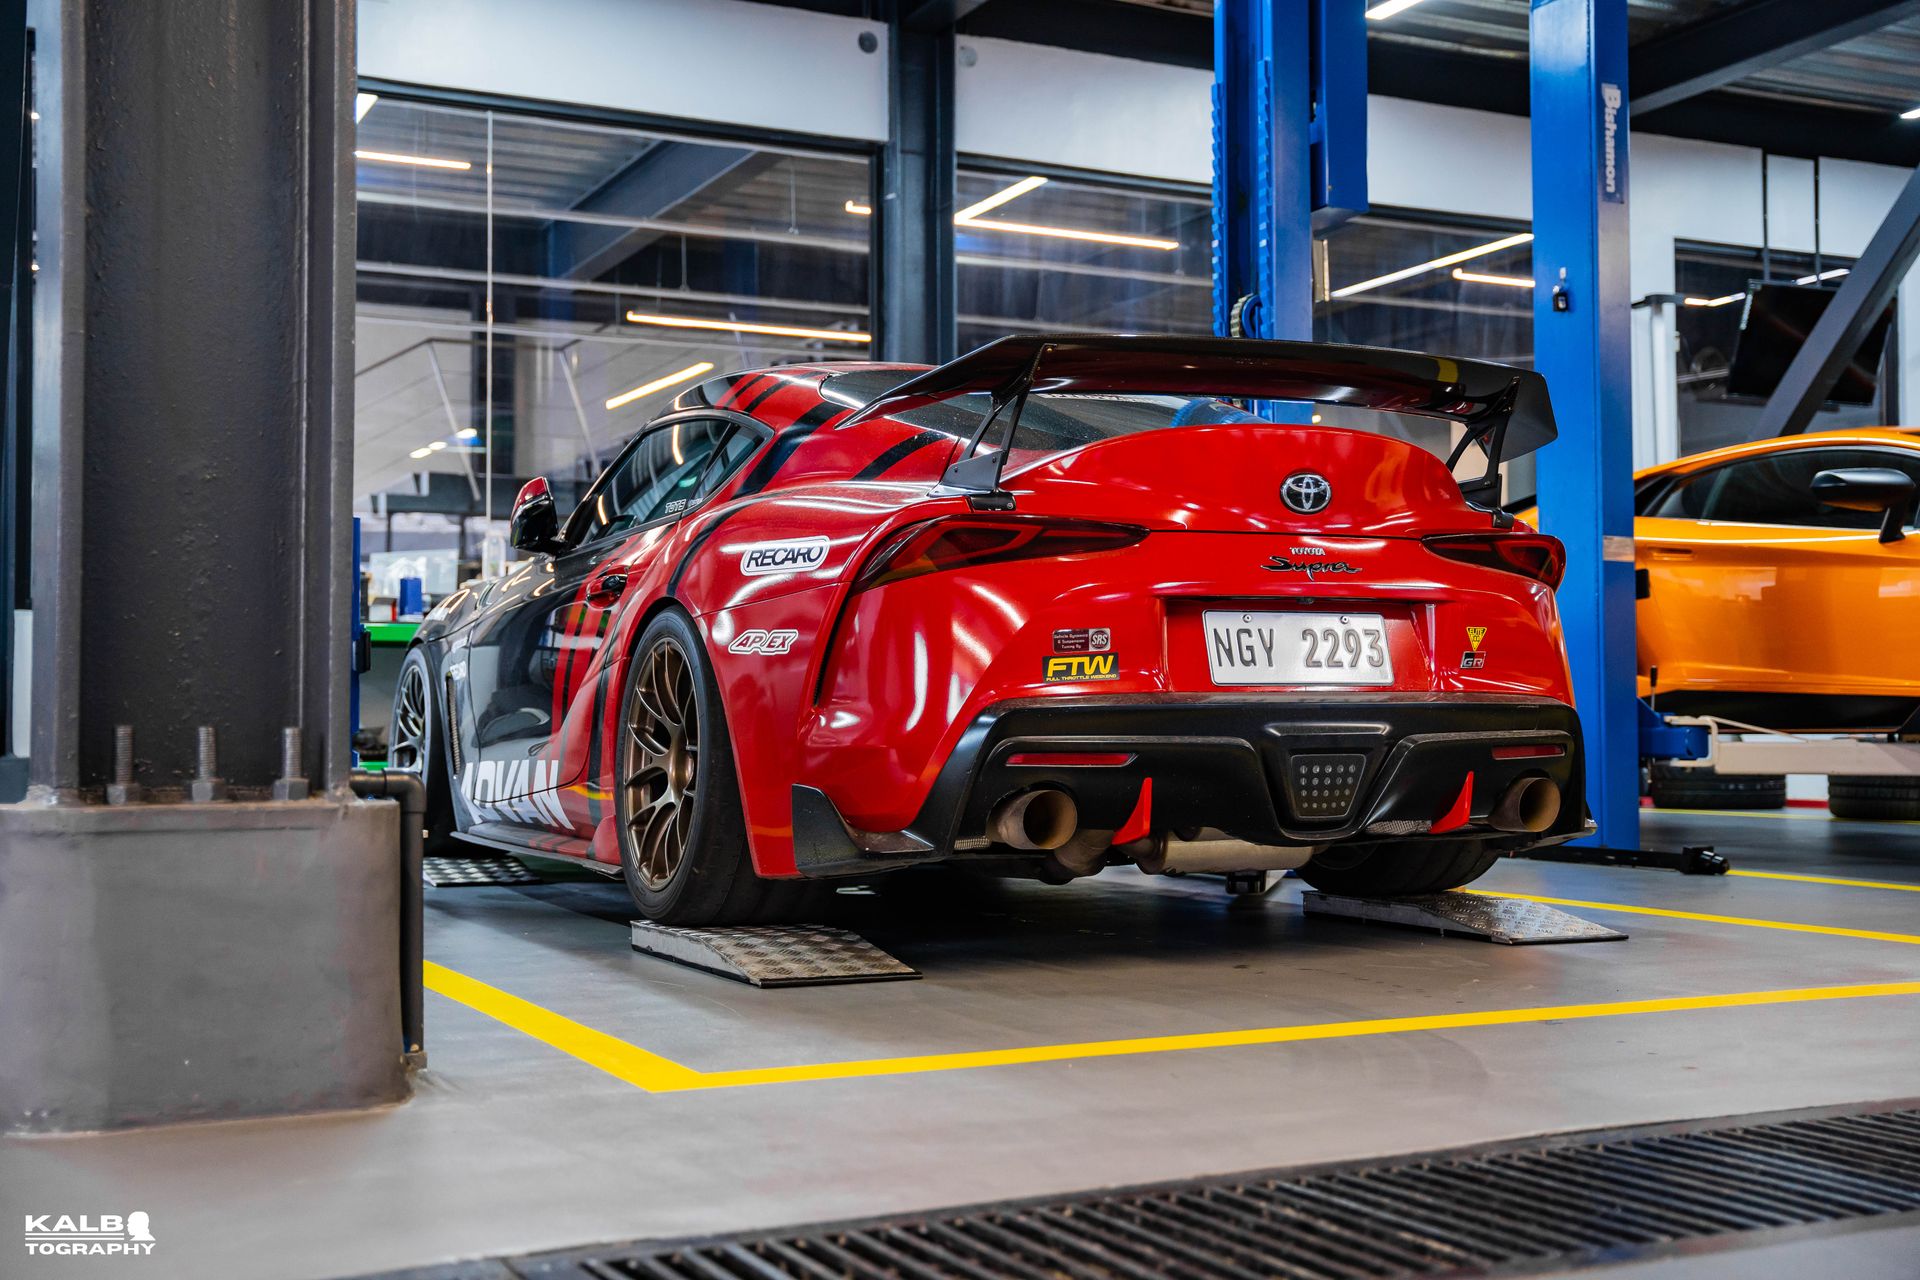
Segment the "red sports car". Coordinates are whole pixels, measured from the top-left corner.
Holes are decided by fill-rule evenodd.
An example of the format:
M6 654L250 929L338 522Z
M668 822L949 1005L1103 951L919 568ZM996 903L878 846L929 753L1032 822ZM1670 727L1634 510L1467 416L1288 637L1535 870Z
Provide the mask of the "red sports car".
M732 374L693 388L633 440L562 519L545 480L530 481L512 510L512 542L527 555L503 577L469 584L433 609L399 677L392 759L429 780L429 835L583 863L623 878L647 918L690 924L770 919L797 909L809 884L948 860L1059 883L1128 862L1147 872L1293 869L1327 890L1382 895L1434 892L1471 882L1502 854L1576 837L1586 828L1581 747L1553 595L1564 553L1499 510L1497 463L1554 438L1545 383L1532 371L1390 350L1242 340L1065 335L1004 338L944 367L815 363ZM1311 402L1435 416L1461 424L1452 464L1389 435L1258 418L1228 401ZM1484 476L1457 483L1470 447L1486 457Z

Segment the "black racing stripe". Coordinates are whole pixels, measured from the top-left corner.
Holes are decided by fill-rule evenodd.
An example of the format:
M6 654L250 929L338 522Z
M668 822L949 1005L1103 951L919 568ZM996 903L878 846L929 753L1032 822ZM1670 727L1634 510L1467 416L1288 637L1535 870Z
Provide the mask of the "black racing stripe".
M761 379L770 376L763 373L744 373L734 376L730 381L727 392L715 402L715 407L736 408L740 397L744 395Z
M751 414L759 405L776 392L788 384L784 377L777 375L770 375L769 384L754 395L751 400L741 405L736 406L737 411Z
M676 564L663 592L667 597L678 600L680 583L694 556L729 518L747 508L741 505L725 511L712 520L691 539Z
M602 610L595 633L597 642L595 648L602 660L596 676L589 733L589 757L586 781L589 819L596 827L601 818L600 805L590 792L599 779L604 756L602 728L608 684L608 666L604 649L604 640L613 616L613 609Z
M821 402L778 434L769 448L762 454L741 484L736 496L745 496L758 492L770 482L801 444L826 422L849 411L832 402Z
M911 454L928 445L938 441L952 439L946 433L930 430L922 430L884 450L852 478L858 482L875 479Z

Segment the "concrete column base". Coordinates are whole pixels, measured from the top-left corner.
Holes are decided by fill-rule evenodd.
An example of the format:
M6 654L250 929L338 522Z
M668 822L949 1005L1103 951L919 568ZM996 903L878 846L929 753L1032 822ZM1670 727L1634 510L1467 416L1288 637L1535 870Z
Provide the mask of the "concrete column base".
M67 1132L359 1108L402 1101L410 1094L400 1030L398 805L322 797L293 803L0 806L0 1127L10 1132Z

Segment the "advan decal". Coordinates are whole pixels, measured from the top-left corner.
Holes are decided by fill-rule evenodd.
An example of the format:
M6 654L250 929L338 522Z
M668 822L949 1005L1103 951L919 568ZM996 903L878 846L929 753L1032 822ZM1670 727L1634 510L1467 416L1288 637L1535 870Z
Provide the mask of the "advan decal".
M564 828L569 825L559 801L560 762L545 760L484 760L471 763L460 774L461 795L479 819L514 822L529 825Z

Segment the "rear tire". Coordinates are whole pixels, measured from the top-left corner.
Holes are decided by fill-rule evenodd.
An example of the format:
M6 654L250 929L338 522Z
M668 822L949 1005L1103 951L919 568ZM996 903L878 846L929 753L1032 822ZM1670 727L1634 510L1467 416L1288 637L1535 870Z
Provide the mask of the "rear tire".
M1786 781L1784 775L1721 775L1711 769L1685 768L1656 762L1653 766L1650 791L1655 807L1670 809L1752 810L1777 810L1786 806Z
M442 732L445 720L438 707L438 698L430 664L423 650L416 647L406 654L395 688L387 768L421 775L426 789L426 808L423 820L423 853L427 856L474 856L477 851L470 846L463 848L455 836L456 824L451 794L451 773Z
M671 609L654 618L635 645L622 698L616 756L615 801L623 876L639 912L657 923L692 926L763 922L791 918L807 905L813 885L760 878L752 866L734 759L723 707L703 642L688 617Z
M1500 852L1483 850L1477 842L1441 841L1428 846L1412 842L1363 846L1354 852L1337 848L1329 851L1340 865L1326 865L1316 858L1297 872L1312 887L1328 893L1365 897L1393 897L1431 894L1459 888L1479 878L1500 859Z
M1858 821L1920 821L1920 778L1888 776L1832 776L1829 780L1829 810L1834 818Z

